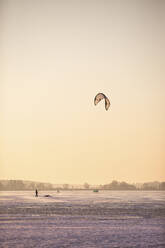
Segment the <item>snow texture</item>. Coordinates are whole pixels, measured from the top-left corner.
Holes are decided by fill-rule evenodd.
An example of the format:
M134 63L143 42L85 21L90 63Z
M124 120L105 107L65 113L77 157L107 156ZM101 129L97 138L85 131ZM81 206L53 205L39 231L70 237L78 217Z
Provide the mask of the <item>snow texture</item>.
M165 199L164 192L157 191L153 192L129 191L100 191L97 193L90 191L63 191L59 193L55 192L39 192L39 197L35 197L34 192L29 191L25 192L0 192L0 247L5 248L25 248L37 247L50 248L97 248L145 248L149 247L158 248L165 248ZM45 197L46 194L51 197Z

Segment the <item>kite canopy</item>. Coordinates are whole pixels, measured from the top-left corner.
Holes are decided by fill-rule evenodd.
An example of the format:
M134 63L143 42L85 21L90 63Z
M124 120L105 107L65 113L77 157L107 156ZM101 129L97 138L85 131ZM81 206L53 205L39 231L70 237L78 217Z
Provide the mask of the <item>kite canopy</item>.
M105 109L108 110L110 106L110 102L108 98L102 93L99 93L95 96L94 101L95 106L96 105L103 99L105 99Z

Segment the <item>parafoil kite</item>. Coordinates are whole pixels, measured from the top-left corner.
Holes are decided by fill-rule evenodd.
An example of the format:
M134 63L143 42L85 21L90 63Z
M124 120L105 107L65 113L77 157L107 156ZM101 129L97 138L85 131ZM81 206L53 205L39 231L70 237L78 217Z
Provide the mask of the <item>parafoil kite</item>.
M105 99L105 109L108 110L110 106L110 102L108 98L102 93L99 93L95 96L94 101L95 106L96 105L103 99Z

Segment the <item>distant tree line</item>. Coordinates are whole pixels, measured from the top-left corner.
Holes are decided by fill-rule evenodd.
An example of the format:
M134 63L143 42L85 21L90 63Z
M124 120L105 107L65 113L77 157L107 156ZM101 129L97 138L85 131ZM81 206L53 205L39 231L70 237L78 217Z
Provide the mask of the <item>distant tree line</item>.
M136 190L136 186L125 182L119 182L115 180L111 182L111 183L103 185L100 186L101 189L112 190Z
M43 190L58 190L56 189L65 190L84 190L82 189L89 190L96 189L96 188L100 190L147 190L165 190L165 182L156 182L158 181L153 182L149 182L138 184L130 184L126 182L119 182L115 180L108 184L100 185L91 185L87 183L82 184L84 185L80 185L74 186L76 185L65 184L56 186L50 183L34 182L30 181L18 180L0 180L0 189L1 191L5 190L9 191L24 190L36 190L34 189Z
M16 191L14 190L36 190L34 189L43 190L53 190L53 188L52 184L48 183L40 183L27 181L21 180L0 180L0 188L1 192L3 190L13 191L12 190Z
M165 190L165 182L151 182L135 184L130 184L126 182L119 182L115 180L114 179L111 183L103 185L100 185L100 189L111 190L146 190L144 191L149 190Z

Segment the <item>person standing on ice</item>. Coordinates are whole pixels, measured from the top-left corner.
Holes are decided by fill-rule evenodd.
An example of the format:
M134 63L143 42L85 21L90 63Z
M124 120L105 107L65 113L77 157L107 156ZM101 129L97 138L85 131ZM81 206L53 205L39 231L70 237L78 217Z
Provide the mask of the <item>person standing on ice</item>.
M38 197L38 190L36 188L35 192L35 196Z

